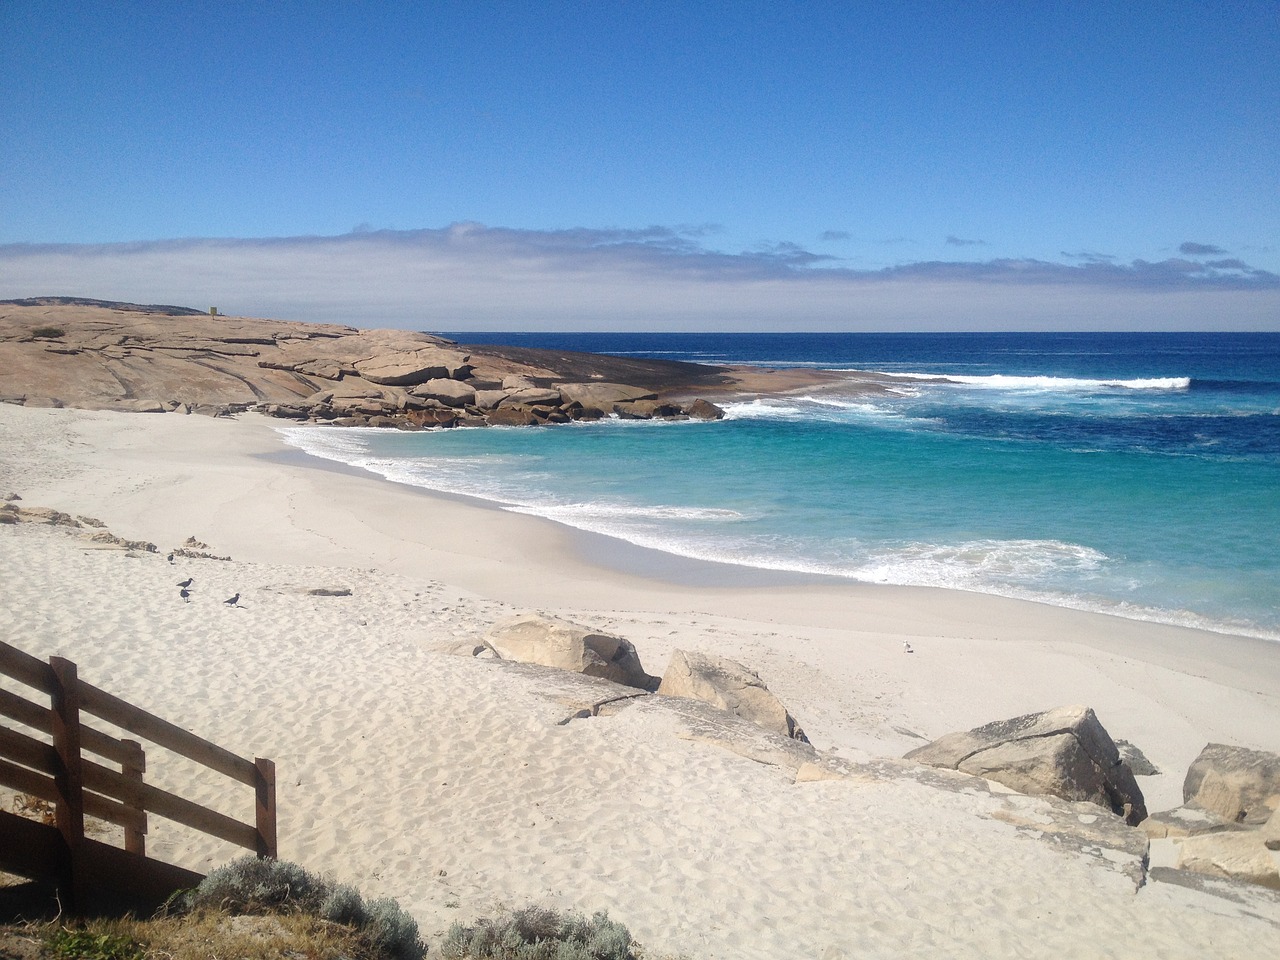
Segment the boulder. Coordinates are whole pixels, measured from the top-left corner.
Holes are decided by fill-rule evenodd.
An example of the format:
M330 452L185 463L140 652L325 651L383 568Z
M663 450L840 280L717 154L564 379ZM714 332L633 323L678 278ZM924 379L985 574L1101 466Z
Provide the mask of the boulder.
M415 387L411 391L412 395L424 399L431 399L452 407L461 407L475 402L476 392L473 388L457 380L437 378L429 380Z
M1177 868L1207 875L1221 877L1257 884L1280 890L1280 871L1271 853L1265 845L1260 831L1254 829L1204 834L1188 837L1179 842Z
M551 388L527 387L509 392L507 396L500 401L500 405L506 405L523 404L531 406L544 406L555 407L561 403L561 395L559 391Z
M1159 769L1154 766L1137 746L1123 739L1116 739L1115 743L1121 757L1128 766L1135 776L1155 776L1160 774Z
M490 410L496 407L509 395L508 391L500 389L479 389L475 391L473 404L480 410L485 411Z
M569 621L525 613L497 623L486 635L486 642L501 659L541 665L608 680L631 687L650 690L657 679L644 672L633 644L622 638L597 632Z
M988 724L970 731L950 734L904 755L909 760L955 770L993 780L1021 793L1056 796L1067 800L1093 802L1122 817L1134 827L1147 817L1144 799L1131 771L1121 758L1114 743L1089 707L1069 706Z
M1183 788L1184 802L1214 813L1231 822L1258 825L1266 823L1280 804L1280 755L1242 747L1209 743L1188 769Z
M377 355L357 362L353 365L361 377L371 382L384 385L408 386L420 384L433 379L448 379L450 366L458 362L454 355L432 348L423 348L415 350Z
M790 738L809 743L808 739L784 706L768 689L759 676L742 664L726 658L684 650L675 650L657 691L661 695L699 700Z
M1274 851L1280 851L1280 809L1278 809L1269 819L1263 827L1261 831L1262 838L1267 849Z
M1230 823L1215 815L1194 807L1183 806L1172 810L1152 814L1140 824L1140 829L1151 839L1174 839L1208 833L1230 831L1240 829L1237 825Z
M645 388L616 383L598 382L590 383L578 383L560 384L559 389L565 404L576 402L587 408L593 408L607 411L612 409L615 403L624 403L640 400L656 400L656 394Z
M493 425L504 426L522 426L535 425L542 422L536 415L532 408L525 405L503 405L487 413L488 422Z
M698 398L685 408L686 414L693 419L708 420L722 420L725 416L725 411L718 406L704 399Z

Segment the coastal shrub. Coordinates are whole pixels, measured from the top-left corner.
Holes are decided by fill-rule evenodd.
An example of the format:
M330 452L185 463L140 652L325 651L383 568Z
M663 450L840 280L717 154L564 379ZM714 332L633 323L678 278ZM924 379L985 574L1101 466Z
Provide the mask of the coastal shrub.
M605 911L598 912L588 918L576 913L561 913L544 907L530 906L492 919L484 918L469 927L456 923L451 927L441 949L446 958L494 958L498 960L634 960L636 946L625 926L609 919Z
M188 912L215 911L237 914L275 913L303 913L353 928L363 940L382 955L404 960L421 960L425 952L417 924L394 899L386 898L366 902L353 886L335 883L313 874L294 863L246 856L211 871L197 887L186 895L183 905Z
M43 326L32 329L31 335L36 338L62 338L65 334L65 330L61 328L52 326Z
M401 960L419 960L425 953L416 921L403 910L397 901L391 898L381 898L370 902L365 907L365 922L360 925L361 934L375 947Z
M295 909L317 914L330 885L292 862L244 856L210 872L188 896L187 907L192 910L223 910L233 913L255 913L286 909Z
M366 920L366 911L363 899L357 890L349 885L341 884L334 887L321 903L318 912L323 919L352 926L363 926Z

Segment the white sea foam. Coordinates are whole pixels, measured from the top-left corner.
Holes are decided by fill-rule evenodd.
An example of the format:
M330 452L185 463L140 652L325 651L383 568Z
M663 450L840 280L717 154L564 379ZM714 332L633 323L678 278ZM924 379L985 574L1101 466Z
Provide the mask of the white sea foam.
M745 515L736 510L724 509L668 506L650 506L608 502L574 502L576 503L524 505L518 507L519 512L535 512L543 516L572 524L576 520L586 521L600 519L720 522L735 522L745 519Z
M902 584L941 586L965 589L984 589L997 584L1044 584L1066 575L1087 577L1102 569L1108 559L1104 553L1085 546L1054 540L997 540L985 539L951 544L911 543L876 551L854 573L859 579Z
M862 582L965 590L1150 621L1280 640L1280 632L1243 619L1152 606L1094 594L1088 585L1116 579L1109 556L1095 549L1057 540L976 540L947 544L915 542L856 548L842 557L810 555L803 545L729 536L735 524L754 519L736 510L659 505L649 506L610 502L557 502L552 477L524 476L525 490L515 489L492 469L498 461L529 460L492 455L480 457L382 458L371 453L367 440L377 434L357 428L330 430L280 428L285 440L309 454L363 468L394 482L485 500L503 509L541 517L579 529L682 557L759 569L839 577ZM812 408L774 401L731 405L756 410L760 416L812 416ZM691 524L707 524L720 532L699 534Z
M1188 390L1192 381L1189 377L1144 378L1134 379L1092 379L1044 376L976 375L900 372L893 372L884 375L911 380L938 380L975 387L1005 390L1064 391L1078 392L1105 389L1160 390Z

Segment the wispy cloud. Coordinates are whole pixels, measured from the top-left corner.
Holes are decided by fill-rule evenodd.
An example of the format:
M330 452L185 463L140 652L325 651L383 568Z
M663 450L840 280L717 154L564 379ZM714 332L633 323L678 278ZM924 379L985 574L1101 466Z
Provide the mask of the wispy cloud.
M1094 262L1112 262L1118 259L1115 255L1084 251L1074 253L1062 251L1060 255L1064 258L1070 260L1080 260Z
M962 238L952 235L948 235L945 239L945 244L949 246L965 247L974 246L988 246L987 241L979 239L970 239Z
M829 230L821 233L818 238L820 241L827 242L848 240L851 239L851 233L839 230Z
M789 242L735 254L718 252L703 245L705 226L533 231L459 223L441 229L364 231L337 236L254 239L198 239L106 245L0 245L0 297L65 295L217 307L228 313L429 329L1024 329L1208 327L1225 323L1237 329L1274 329L1280 326L1280 277L1234 259L1117 262L1101 255L1080 256L1075 264L1023 259L910 263L885 269L858 270Z
M1188 256L1220 256L1225 255L1227 251L1215 245L1194 242L1188 241L1181 244L1178 249L1181 254Z

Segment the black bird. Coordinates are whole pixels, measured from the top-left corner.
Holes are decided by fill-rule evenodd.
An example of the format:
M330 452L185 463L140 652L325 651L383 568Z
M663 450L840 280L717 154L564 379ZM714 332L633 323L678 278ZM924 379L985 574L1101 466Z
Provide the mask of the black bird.
M226 604L232 606L236 606L241 594L237 593L223 602Z
M170 564L173 564L175 561L174 554L169 552L167 559Z
M189 576L187 579L181 582L177 583L178 586L185 589L191 586L193 582L194 578Z
M185 587L180 590L180 595L185 602L189 602L189 591Z

